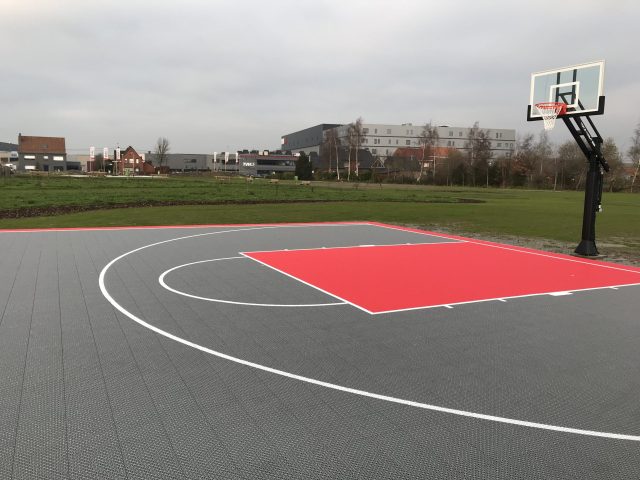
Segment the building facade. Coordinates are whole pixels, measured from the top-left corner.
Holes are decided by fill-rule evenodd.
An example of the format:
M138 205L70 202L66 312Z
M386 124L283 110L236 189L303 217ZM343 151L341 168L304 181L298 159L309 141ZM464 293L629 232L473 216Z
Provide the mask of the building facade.
M319 154L326 130L334 128L341 127L341 124L320 124L302 130L285 135L281 137L281 149L284 151L289 151L295 153L303 151L308 154L314 153Z
M399 125L389 124L362 124L361 148L370 152L374 157L387 158L395 155L396 150L403 148L416 148L420 146L420 137L424 128L408 123ZM343 147L348 144L348 125L332 125L323 124L283 136L283 149L285 144L295 146L291 151L320 152L324 137L324 132L330 128L335 128L338 137ZM487 132L490 140L492 154L494 158L511 155L515 149L516 137L515 129L480 128ZM439 137L436 147L449 148L466 151L470 127L454 127L443 125L436 127ZM328 126L321 130L322 126Z
M117 175L143 175L154 174L154 167L146 161L144 154L140 154L131 146L129 146L125 149L120 151L120 158L118 159L118 154L114 155L115 158L110 162L111 166L112 174Z
M242 153L238 155L238 171L241 175L252 176L259 176L280 175L286 173L294 173L298 155L280 154L250 154Z
M13 165L15 166L18 160L18 144L0 142L0 166Z
M67 157L64 137L23 136L19 133L18 142L18 154L17 171L43 171L48 172L67 171Z
M146 159L153 164L156 170L161 167L163 171L190 173L207 171L211 169L212 155L204 154L193 154L171 153L165 154L165 158L162 166L160 166L157 155L149 151L146 155Z

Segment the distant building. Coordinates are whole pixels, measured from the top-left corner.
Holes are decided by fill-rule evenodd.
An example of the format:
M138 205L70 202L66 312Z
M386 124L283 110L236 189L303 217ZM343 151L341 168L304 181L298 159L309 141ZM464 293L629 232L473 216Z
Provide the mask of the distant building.
M210 168L215 172L237 172L239 169L239 157L240 152L215 152L210 158ZM257 150L250 152L246 150L241 153L259 154Z
M0 142L0 165L15 164L18 160L18 144Z
M90 159L89 155L85 154L69 154L67 157L67 163L69 164L73 163L78 165L80 171L84 172L88 172L88 165L90 165Z
M330 129L340 127L342 124L321 124L285 135L281 137L281 150L286 151L294 152L294 153L303 151L308 154L314 153L319 154L320 152L320 147L324 139L325 132Z
M162 167L162 171L179 172L203 172L212 169L213 155L203 154L194 154L168 153L165 156ZM156 171L161 167L157 155L149 151L146 155L147 160L151 163Z
M151 164L145 161L145 156L138 153L132 146L129 146L125 149L120 151L120 158L114 158L112 161L112 173L115 175L138 175L151 174L155 173L155 170Z
M395 156L396 150L403 148L418 148L423 127L409 123L400 125L386 124L362 124L361 149L369 151L374 157L385 158ZM348 125L321 124L304 130L281 136L282 147L295 152L304 151L308 153L320 153L324 139L325 132L334 127L344 149L348 143ZM515 149L516 133L514 129L479 128L488 132L493 157L510 156ZM436 127L439 137L437 148L451 148L465 151L470 127L452 127L443 125Z
M253 153L240 153L238 156L238 172L243 175L250 176L261 176L276 175L295 172L295 167L298 156L287 154L272 154L268 152L263 152L263 154Z
M63 171L67 171L67 157L64 137L23 136L19 133L18 142L18 154L17 171L33 171L38 170L48 172Z

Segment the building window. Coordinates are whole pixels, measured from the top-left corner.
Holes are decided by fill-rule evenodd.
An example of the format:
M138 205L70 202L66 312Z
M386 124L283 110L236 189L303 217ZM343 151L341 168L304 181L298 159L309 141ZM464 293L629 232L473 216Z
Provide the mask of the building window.
M396 140L396 145L400 144L399 143L399 141L397 138Z
M388 139L388 143L390 146L391 142L391 139Z
M371 150L372 154L377 154L377 149L373 149Z
M387 134L391 134L391 129L387 129L386 132Z
M463 136L463 132L461 131L459 131L459 137L462 137Z
M410 140L406 140L406 145L410 145L411 141Z
M53 160L56 161L64 161L64 157L62 156L53 156ZM44 157L47 158L49 157Z
M449 136L452 137L454 136L454 132L453 131L449 131Z
M377 134L377 129L378 128L374 129L374 133Z
M368 134L369 130L369 128L363 128L363 134L366 134L364 135Z
M497 144L497 148L502 148L502 143L498 142Z
M35 155L25 155L24 158L27 159L35 159Z

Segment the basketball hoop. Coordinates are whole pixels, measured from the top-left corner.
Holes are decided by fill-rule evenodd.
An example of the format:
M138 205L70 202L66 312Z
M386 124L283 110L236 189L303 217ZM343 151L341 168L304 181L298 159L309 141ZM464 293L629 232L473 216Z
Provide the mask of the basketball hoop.
M565 114L567 105L562 102L546 102L544 103L539 103L535 104L535 106L542 117L544 122L544 130L550 130L554 128L555 122L558 115Z

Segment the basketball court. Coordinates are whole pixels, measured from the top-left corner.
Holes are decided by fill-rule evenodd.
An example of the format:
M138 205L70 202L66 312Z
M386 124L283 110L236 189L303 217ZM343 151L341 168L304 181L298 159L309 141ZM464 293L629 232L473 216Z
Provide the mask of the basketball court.
M623 265L375 223L174 227L0 232L0 392L0 478L640 478L640 348L640 269Z

